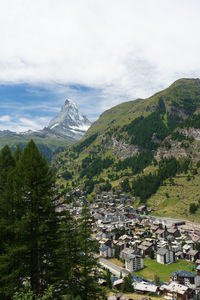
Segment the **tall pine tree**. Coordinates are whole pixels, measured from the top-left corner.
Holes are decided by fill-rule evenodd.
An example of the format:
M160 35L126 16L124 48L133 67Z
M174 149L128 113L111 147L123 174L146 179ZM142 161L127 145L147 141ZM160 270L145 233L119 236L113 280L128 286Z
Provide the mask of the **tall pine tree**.
M81 255L80 266L80 273L79 292L82 299L87 300L98 299L102 299L103 293L102 288L98 285L98 281L101 276L98 271L98 259L95 255L98 250L98 246L97 241L91 238L92 233L90 216L89 211L86 205L84 205L79 222L79 241L81 250L80 255Z
M58 253L60 269L60 277L59 288L62 294L68 296L68 299L74 299L78 294L79 271L80 257L80 247L78 237L78 225L76 221L73 217L68 210L66 210L60 214L61 218L60 230L59 234L61 247L59 248Z
M18 161L16 169L16 197L17 217L21 219L20 225L21 245L23 248L23 253L24 279L30 278L31 288L33 292L37 295L41 294L44 289L48 287L48 284L55 280L56 264L57 234L59 226L59 221L56 214L55 177L48 165L46 159L42 156L34 142L31 140L27 145Z
M19 272L15 268L17 261L17 256L15 244L16 245L14 219L15 221L15 207L13 199L13 193L14 195L13 186L13 174L15 167L15 161L8 146L5 146L2 150L0 154L0 299L9 299L10 292L19 284Z

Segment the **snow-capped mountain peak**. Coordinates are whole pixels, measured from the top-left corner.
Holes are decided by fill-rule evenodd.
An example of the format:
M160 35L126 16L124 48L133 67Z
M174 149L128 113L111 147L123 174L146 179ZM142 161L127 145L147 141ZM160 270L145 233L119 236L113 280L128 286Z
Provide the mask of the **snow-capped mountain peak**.
M91 123L87 118L87 117L82 115L79 111L76 104L70 99L67 99L64 104L64 105L61 109L60 113L53 119L49 122L48 128L56 134L60 134L65 136L70 137L76 140L80 139L82 136L87 130L90 127Z
M74 102L70 99L66 99L65 102L64 106L68 105L71 106L78 108L77 107L77 106L75 102Z

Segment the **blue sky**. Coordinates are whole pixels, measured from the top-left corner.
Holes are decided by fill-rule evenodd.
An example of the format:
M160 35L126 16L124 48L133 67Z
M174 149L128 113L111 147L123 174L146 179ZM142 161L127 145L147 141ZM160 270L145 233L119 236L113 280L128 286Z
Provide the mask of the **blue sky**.
M97 111L90 107L91 103L95 104L92 100L95 98L96 103L98 106L98 96L100 91L83 86L77 85L66 86L64 85L35 85L22 83L24 84L8 84L0 85L0 130L10 129L9 130L20 132L31 129L35 130L40 129L48 125L49 121L58 114L62 106L67 98L73 98L73 101L79 103L79 108L82 113L87 115L91 120L95 120L98 115ZM80 101L76 101L77 98Z
M199 33L200 23L199 13L200 9L200 0L100 0L33 0L12 0L6 1L0 0L1 7L0 14L0 130L7 129L19 131L24 131L30 129L38 129L48 125L49 120L58 113L66 98L71 98L78 106L81 112L94 120L105 110L124 101L147 97L160 90L169 86L173 81L183 77L195 78L200 77L200 37Z

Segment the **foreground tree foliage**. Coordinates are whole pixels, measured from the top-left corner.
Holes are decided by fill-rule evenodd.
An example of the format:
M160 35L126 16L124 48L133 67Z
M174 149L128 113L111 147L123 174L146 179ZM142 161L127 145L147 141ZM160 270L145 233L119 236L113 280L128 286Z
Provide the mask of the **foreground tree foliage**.
M24 286L24 288L20 291L15 293L13 297L13 300L30 300L34 299L41 300L52 300L54 299L53 292L53 288L54 287L50 286L47 291L46 289L43 294L44 295L39 296L35 296L35 294L31 290L29 286Z
M2 150L0 154L0 299L6 299L7 296L12 289L20 284L19 276L20 274L20 269L15 267L18 265L19 256L18 253L17 237L16 239L15 235L16 230L15 225L15 207L13 199L13 193L14 184L12 179L13 171L15 167L15 162L13 157L7 145Z
M80 281L79 292L82 297L82 299L86 300L99 299L103 296L101 287L97 283L100 276L97 267L97 258L93 255L98 252L98 247L97 242L93 239L91 237L92 232L91 228L91 224L89 212L86 205L84 206L82 212L81 217L79 221L79 238L81 250L80 261Z
M121 288L122 292L129 293L127 292L131 293L135 291L134 290L132 283L132 277L130 273L126 276L125 275Z
M18 204L16 208L20 208L19 213L19 217L21 214L21 221L19 225L19 229L22 239L21 244L24 248L23 263L24 266L23 271L28 279L30 276L31 288L34 293L38 295L47 287L48 283L52 281L55 276L54 272L56 271L56 257L55 250L57 247L57 236L59 221L56 215L55 206L55 178L44 157L41 155L33 141L31 141L24 150L18 162L16 169L16 180L17 190L16 192Z
M90 239L91 232L90 221L90 217L86 207L83 208L82 216L79 221L76 221L67 210L59 214L56 209L58 202L58 193L55 183L55 175L49 167L47 161L40 153L34 142L30 141L22 153L18 147L13 155L6 145L0 153L0 299L4 300L15 299L52 299L82 299L101 299L102 292L98 285L97 260L93 257L96 250L96 242ZM26 283L30 285L30 290L24 290ZM51 294L47 292L51 286Z

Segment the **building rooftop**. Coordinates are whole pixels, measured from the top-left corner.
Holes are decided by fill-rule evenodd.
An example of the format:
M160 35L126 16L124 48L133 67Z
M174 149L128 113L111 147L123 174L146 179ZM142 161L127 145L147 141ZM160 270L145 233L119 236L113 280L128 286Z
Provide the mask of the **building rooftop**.
M198 276L196 274L183 270L179 270L177 271L172 272L172 276L186 277L190 277L190 278Z
M163 248L160 248L157 252L157 254L161 255L165 255L168 251L168 248L167 250L164 246Z
M146 282L139 282L141 283L136 283L134 286L135 290L139 290L145 292L151 292L155 293L157 291L158 287L155 285L150 284Z
M182 295L185 294L185 293L188 289L189 288L183 285L177 284L176 282L172 282L168 285L164 285L159 289L164 290L166 290L170 292L175 292Z
M101 248L100 247L100 251L104 252L105 251L110 247L106 246L105 246Z

